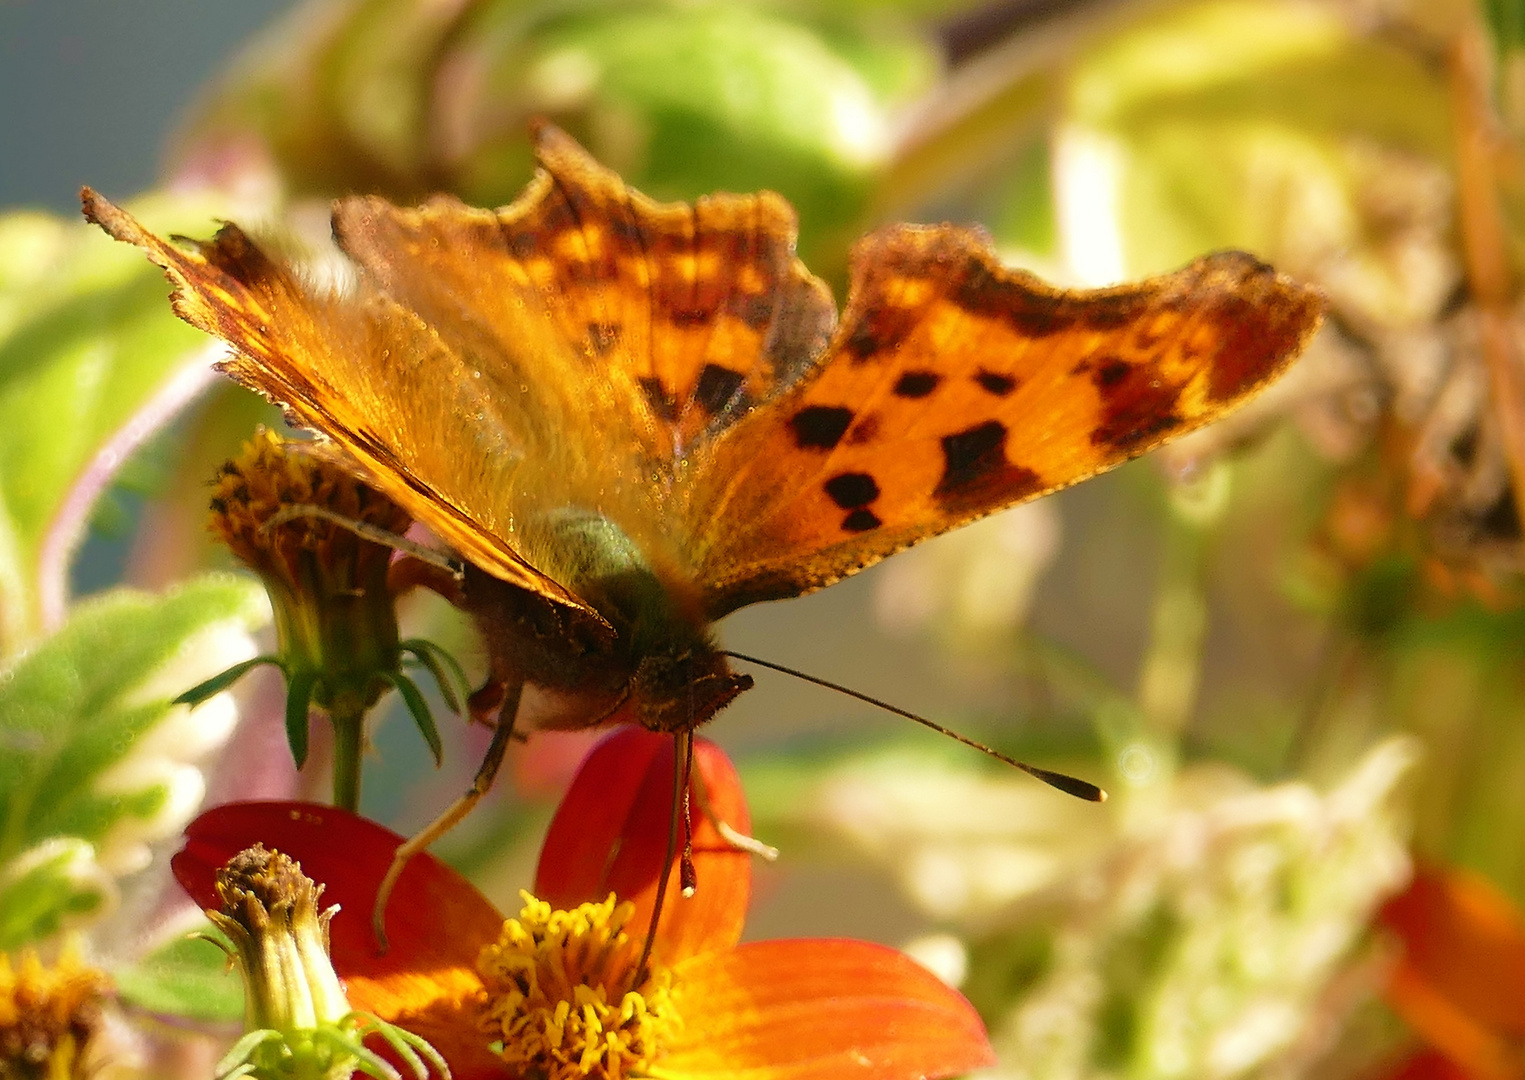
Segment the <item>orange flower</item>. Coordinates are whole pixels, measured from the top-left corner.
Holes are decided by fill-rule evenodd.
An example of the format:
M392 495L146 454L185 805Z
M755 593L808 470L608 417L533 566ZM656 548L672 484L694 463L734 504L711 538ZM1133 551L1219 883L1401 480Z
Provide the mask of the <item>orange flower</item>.
M1387 1001L1430 1047L1405 1063L1399 1074L1407 1080L1514 1080L1525 1075L1525 1055L1520 1048L1525 1035L1525 913L1486 879L1456 867L1421 867L1406 890L1382 907L1379 922L1402 939L1404 953L1393 971L1386 990Z
M938 1077L962 1073L995 1061L982 1024L969 1002L900 952L853 940L780 940L738 944L750 892L750 857L720 837L715 820L745 831L750 824L735 771L718 746L696 740L692 790L695 894L682 898L675 867L648 966L637 970L667 850L673 776L673 739L634 728L620 728L592 750L549 827L536 877L537 898L526 895L521 916L507 921L460 876L426 855L409 862L387 913L391 950L378 956L368 923L372 899L400 837L340 809L289 803L244 803L215 808L196 820L174 865L178 879L198 903L212 906L212 873L232 854L259 841L296 859L342 908L330 926L332 958L352 1005L420 1034L444 1055L457 1078L531 1076L562 1080L649 1075L671 1080L744 1074L751 1080Z

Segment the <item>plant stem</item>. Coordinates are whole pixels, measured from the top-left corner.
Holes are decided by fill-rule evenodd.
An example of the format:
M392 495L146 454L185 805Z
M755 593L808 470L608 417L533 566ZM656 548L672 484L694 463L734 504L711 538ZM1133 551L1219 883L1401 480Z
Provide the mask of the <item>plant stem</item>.
M360 793L364 708L350 710L333 712L330 716L335 736L333 771L333 805L358 813Z

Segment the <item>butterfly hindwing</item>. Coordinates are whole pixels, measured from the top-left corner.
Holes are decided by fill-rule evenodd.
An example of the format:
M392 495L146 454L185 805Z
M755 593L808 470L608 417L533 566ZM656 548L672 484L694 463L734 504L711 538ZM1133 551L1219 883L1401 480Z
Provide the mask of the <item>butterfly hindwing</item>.
M712 619L750 602L795 595L826 585L917 541L1106 470L1225 413L1271 379L1296 356L1320 320L1321 297L1241 252L1211 255L1175 273L1118 288L1065 292L999 263L980 234L954 227L894 226L869 235L855 249L849 302L825 357L813 372L776 401L720 435L699 471L687 513L698 526L693 567Z

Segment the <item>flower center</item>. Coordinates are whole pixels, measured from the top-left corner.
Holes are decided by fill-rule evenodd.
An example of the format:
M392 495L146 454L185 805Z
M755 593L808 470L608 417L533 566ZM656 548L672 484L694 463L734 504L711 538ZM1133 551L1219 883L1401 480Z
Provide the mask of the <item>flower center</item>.
M643 1072L658 1053L663 1036L679 1023L670 1002L671 973L653 963L639 986L635 984L642 943L623 931L634 909L630 903L618 903L612 893L604 902L584 904L573 910L553 910L550 905L522 892L525 904L518 918L506 921L498 943L484 948L477 964L488 994L482 1029L502 1045L501 1055L520 1075L538 1080L619 1080Z
M28 1080L45 1078L63 1080L88 1075L90 1069L86 1062L89 1042L101 1024L101 1007L111 988L107 976L85 964L71 943L53 965L45 965L32 951L23 951L14 963L8 955L0 951L0 1077Z

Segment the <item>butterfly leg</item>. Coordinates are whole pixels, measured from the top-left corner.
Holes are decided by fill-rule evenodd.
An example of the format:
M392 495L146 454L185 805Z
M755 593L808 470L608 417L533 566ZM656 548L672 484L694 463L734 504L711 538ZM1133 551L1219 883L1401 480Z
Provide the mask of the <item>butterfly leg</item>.
M388 569L388 588L396 596L419 587L427 589L439 595L454 605L459 606L463 601L463 589L460 576L452 567L439 565L435 560L418 558L406 553L401 557L393 561Z
M703 774L695 771L693 781L693 790L701 813L712 824L723 840L733 849L745 852L769 862L777 861L780 853L778 849L736 829L718 815L711 799Z
M380 951L384 953L389 948L384 925L387 903L408 861L416 854L423 851L467 816L491 788L514 733L515 721L524 684L521 678L505 686L492 740L470 788L442 814L422 830L397 848L392 862L378 889L373 910L373 929Z

